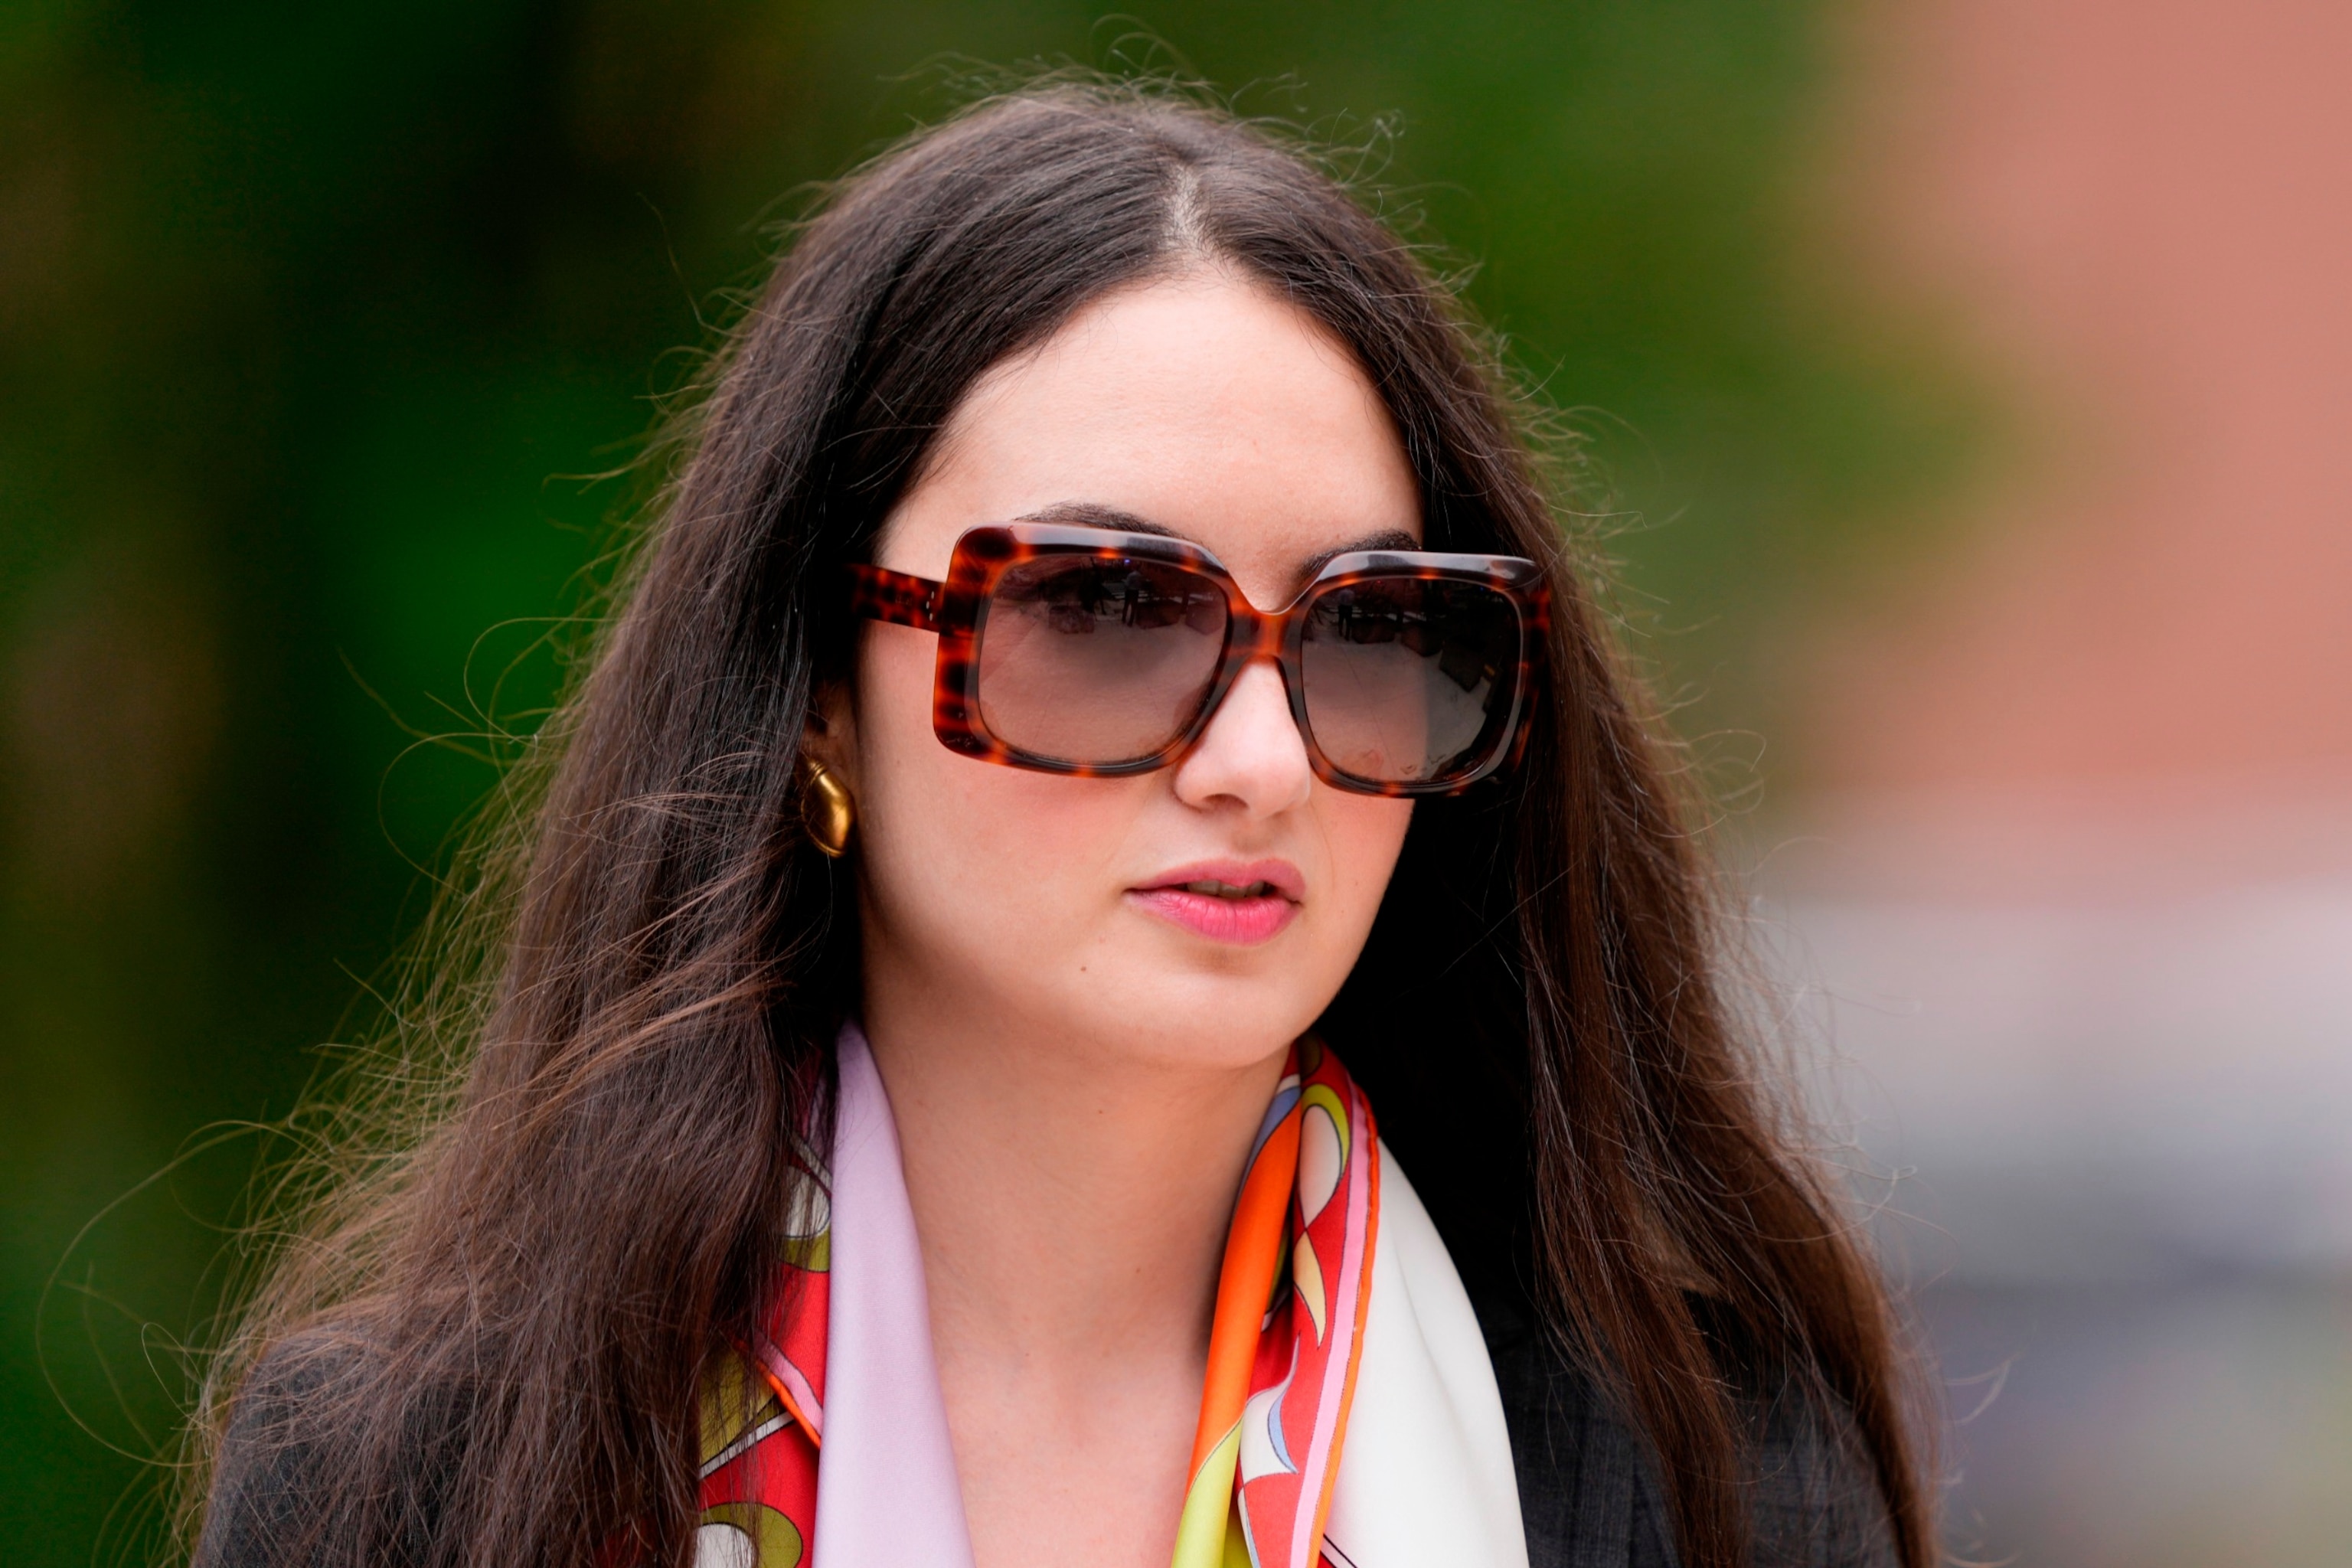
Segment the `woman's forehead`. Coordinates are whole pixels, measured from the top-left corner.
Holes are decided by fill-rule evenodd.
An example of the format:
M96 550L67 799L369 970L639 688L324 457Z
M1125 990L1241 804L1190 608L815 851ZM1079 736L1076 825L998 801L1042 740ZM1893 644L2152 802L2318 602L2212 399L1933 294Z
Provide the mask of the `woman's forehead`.
M885 565L933 575L943 570L954 539L968 527L1024 518L1125 527L1185 538L1216 553L1255 600L1290 586L1304 564L1371 540L1391 546L1422 538L1418 486L1387 408L1351 355L1319 322L1261 288L1221 273L1181 277L1118 291L1087 307L1041 346L984 374L949 421L924 474L887 522L880 554Z

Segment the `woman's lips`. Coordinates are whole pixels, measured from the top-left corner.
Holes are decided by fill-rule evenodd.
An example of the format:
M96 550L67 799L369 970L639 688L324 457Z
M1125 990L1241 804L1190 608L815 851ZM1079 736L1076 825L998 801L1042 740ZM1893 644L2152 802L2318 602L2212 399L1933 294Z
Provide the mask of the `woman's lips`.
M1303 876L1288 861L1268 860L1255 862L1215 861L1186 866L1155 878L1151 883L1130 889L1129 895L1149 911L1212 941L1238 945L1253 945L1271 939L1288 925L1297 913L1304 889Z

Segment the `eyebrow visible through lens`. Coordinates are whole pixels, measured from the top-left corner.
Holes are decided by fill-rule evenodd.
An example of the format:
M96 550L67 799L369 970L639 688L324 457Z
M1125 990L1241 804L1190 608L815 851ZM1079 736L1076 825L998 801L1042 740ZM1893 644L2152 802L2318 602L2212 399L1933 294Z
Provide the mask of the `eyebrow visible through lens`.
M1171 528L1113 507L1086 502L1061 502L1023 515L1018 521L1072 526L1093 527L1197 542ZM1367 551L1418 552L1425 547L1410 533L1400 529L1383 530L1320 552L1302 563L1297 574L1296 585L1302 589L1332 560L1343 554Z

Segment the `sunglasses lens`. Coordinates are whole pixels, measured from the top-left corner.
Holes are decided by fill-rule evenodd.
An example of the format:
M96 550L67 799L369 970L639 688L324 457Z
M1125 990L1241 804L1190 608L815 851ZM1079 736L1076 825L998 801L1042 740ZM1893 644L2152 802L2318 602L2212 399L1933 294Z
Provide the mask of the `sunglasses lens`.
M1010 565L999 577L983 607L977 650L976 694L982 721L997 741L1036 756L1079 765L1106 766L1143 760L1161 752L1193 719L1215 675L1227 628L1227 600L1217 583L1180 566L1146 561L1070 555L1044 557Z
M1327 590L1310 605L1301 652L1302 683L1309 727L1318 748L1335 767L1357 778L1383 784L1439 784L1474 772L1505 742L1516 703L1522 633L1517 608L1505 594L1481 584L1401 578L1359 580Z

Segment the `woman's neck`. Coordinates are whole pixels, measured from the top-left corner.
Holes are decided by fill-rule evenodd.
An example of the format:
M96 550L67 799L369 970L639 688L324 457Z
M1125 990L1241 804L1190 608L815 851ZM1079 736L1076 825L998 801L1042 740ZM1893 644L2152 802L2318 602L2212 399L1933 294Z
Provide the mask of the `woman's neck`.
M1198 1070L1137 1061L1110 1047L868 1005L871 1040L898 1126L907 1189L924 1258L934 1344L980 1568L1017 1561L1164 1562L1183 1491L1227 1222L1253 1140L1281 1071L1281 1054L1244 1068ZM1089 1540L1022 1542L1064 1486Z
M1087 1363L1179 1350L1202 1356L1232 1200L1282 1064L1278 1055L1238 1070L1193 1070L1139 1063L1075 1043L1003 1036L963 1023L936 1029L885 1011L871 1040L898 1128L908 1196L922 1245L935 1331L960 1350L1021 1361L1032 1375L1087 1371Z

